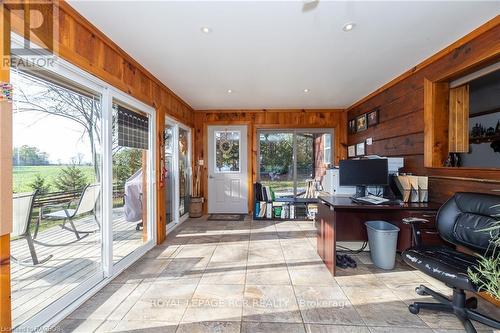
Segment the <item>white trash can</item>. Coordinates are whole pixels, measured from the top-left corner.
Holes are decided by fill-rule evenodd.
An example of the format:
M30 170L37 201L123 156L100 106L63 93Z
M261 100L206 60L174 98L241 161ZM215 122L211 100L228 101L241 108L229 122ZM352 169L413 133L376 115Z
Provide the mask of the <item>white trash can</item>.
M392 224L384 221L367 221L365 224L367 228L371 259L376 266L383 269L393 269L395 264L396 251L399 228Z

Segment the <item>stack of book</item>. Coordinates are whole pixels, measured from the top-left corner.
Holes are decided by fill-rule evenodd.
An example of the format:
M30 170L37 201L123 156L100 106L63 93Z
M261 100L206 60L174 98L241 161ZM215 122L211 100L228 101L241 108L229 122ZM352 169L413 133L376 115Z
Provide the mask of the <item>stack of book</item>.
M296 207L293 202L275 201L276 199L274 191L268 186L265 186L258 182L254 184L255 203L254 212L255 218L262 219L295 219L297 215L296 214Z
M269 186L264 186L260 183L258 182L254 184L254 194L257 202L258 201L270 202L275 200L275 194Z
M256 201L255 206L255 217L264 219L295 219L296 215L295 214L295 206L293 203L279 202L274 202Z

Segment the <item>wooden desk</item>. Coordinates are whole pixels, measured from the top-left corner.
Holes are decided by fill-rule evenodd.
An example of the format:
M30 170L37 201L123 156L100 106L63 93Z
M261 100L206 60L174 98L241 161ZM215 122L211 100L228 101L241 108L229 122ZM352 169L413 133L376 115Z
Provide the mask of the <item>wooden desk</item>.
M367 232L364 223L371 220L381 220L389 222L400 228L397 246L397 251L402 251L412 246L411 227L401 222L404 217L418 217L427 219L431 222L422 226L422 239L424 244L439 244L443 242L439 236L435 227L435 218L440 205L433 203L419 203L372 205L354 203L349 197L319 196L318 211L316 216L317 240L317 251L332 274L335 275L336 241L367 241Z

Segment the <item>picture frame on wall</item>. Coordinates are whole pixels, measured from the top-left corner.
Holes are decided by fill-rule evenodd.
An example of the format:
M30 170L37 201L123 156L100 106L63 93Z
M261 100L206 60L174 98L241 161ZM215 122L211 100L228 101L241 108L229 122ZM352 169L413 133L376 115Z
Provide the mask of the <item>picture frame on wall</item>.
M356 117L356 131L358 132L363 131L367 129L367 115L366 113Z
M367 114L367 123L368 127L374 126L378 124L379 120L379 109L375 109Z
M356 133L356 120L354 119L352 119L348 121L348 130L349 134L353 134Z
M351 145L349 146L348 147L348 157L355 157L356 155L356 147L355 145Z
M356 145L356 156L364 156L365 154L365 142L361 142Z

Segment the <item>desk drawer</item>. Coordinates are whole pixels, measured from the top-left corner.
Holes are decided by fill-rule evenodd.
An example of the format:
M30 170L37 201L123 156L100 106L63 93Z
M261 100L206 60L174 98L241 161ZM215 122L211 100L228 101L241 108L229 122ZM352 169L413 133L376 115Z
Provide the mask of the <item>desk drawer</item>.
M435 229L422 229L420 230L421 234L422 244L427 245L441 245L444 243L440 236L439 235L437 230Z

